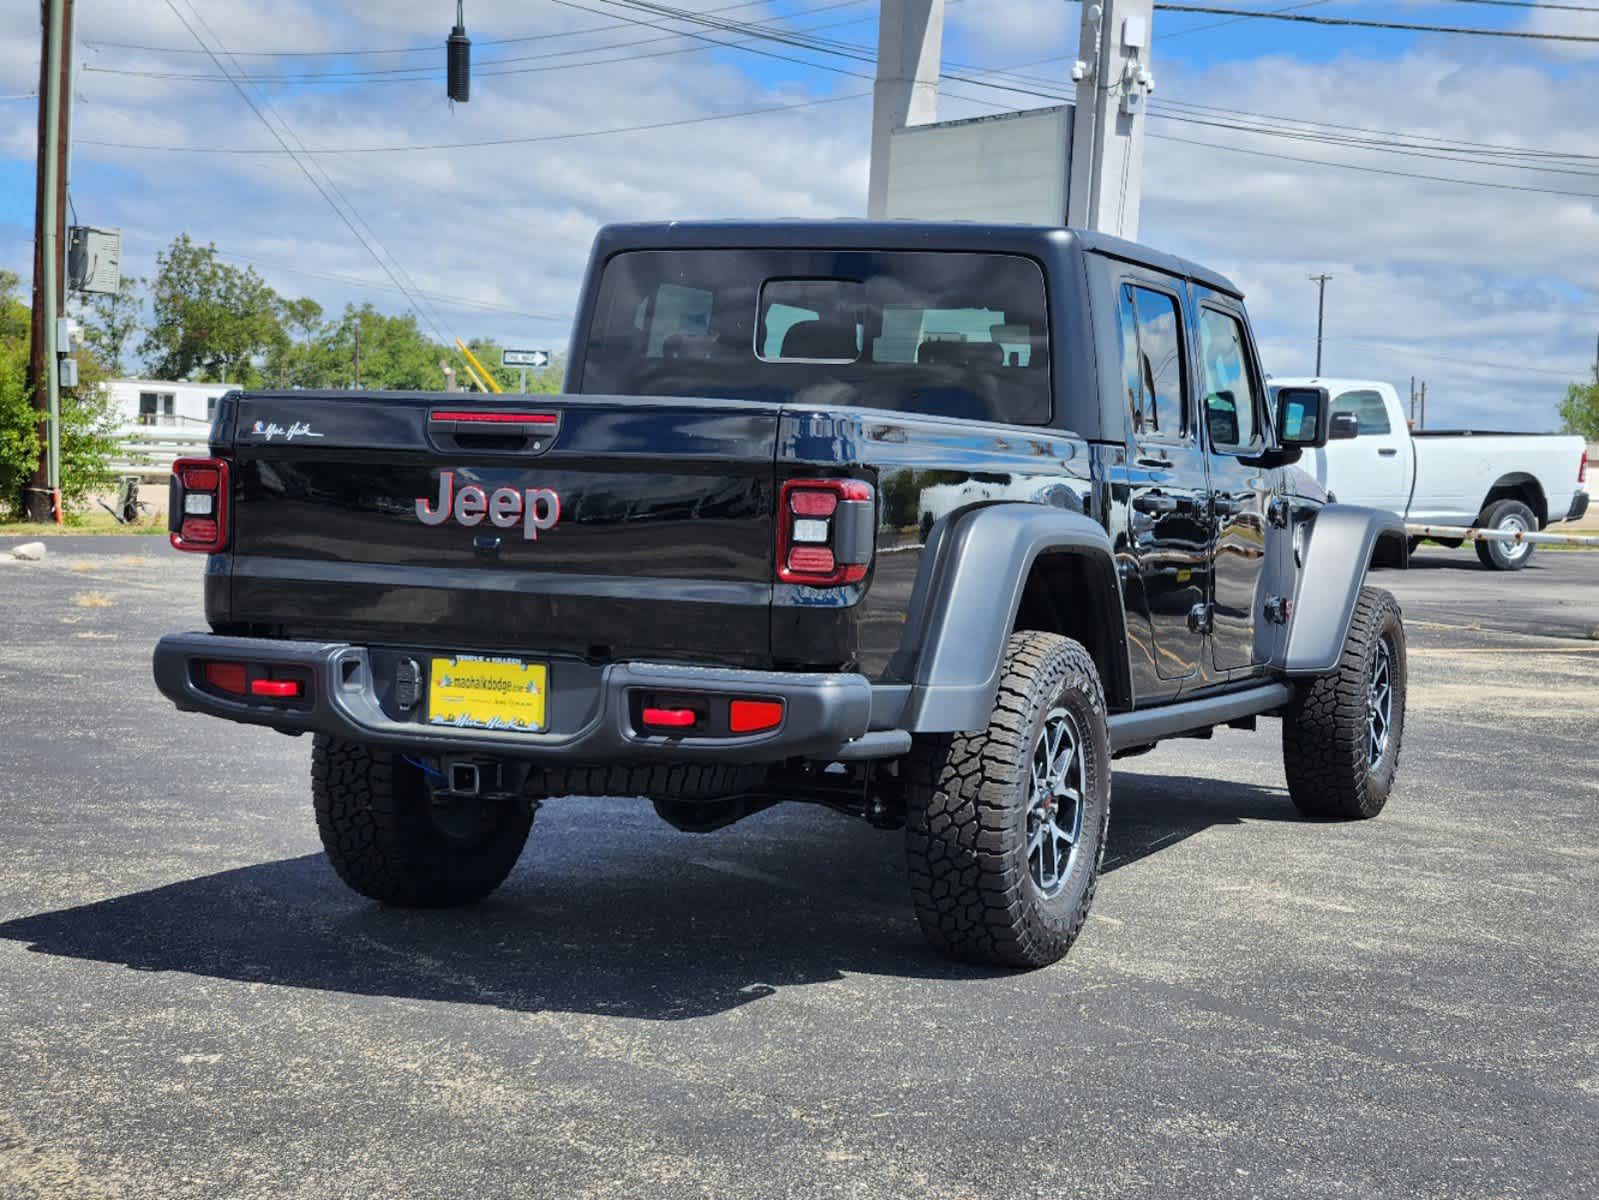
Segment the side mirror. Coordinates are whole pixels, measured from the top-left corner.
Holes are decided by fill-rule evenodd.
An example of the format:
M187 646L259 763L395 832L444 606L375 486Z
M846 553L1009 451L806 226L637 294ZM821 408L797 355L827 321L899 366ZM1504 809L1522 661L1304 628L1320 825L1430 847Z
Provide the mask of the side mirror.
M1327 389L1316 387L1283 387L1275 390L1279 442L1283 449L1317 448L1325 445L1332 435L1331 424L1337 420L1331 417L1330 395Z
M1350 411L1332 414L1329 431L1329 440L1346 440L1355 438L1359 436L1360 429L1358 416Z

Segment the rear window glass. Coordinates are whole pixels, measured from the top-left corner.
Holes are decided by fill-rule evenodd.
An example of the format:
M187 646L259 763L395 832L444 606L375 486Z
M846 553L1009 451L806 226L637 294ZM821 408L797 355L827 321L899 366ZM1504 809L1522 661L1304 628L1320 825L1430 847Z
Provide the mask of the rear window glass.
M1349 413L1354 414L1359 422L1357 436L1388 434L1392 431L1386 407L1380 394L1370 390L1344 392L1335 399L1331 410L1332 414Z
M1051 414L1045 282L1038 264L1018 256L972 253L700 250L627 252L609 260L602 277L579 386L588 394L704 397L874 407L1017 424L1047 424Z

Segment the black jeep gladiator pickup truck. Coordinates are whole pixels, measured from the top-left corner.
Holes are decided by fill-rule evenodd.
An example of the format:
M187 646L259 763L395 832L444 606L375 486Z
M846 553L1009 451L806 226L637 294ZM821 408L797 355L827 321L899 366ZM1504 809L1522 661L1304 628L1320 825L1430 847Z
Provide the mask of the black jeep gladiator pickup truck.
M1087 916L1107 835L1112 759L1178 737L1279 717L1291 800L1315 818L1372 817L1389 797L1400 752L1406 697L1405 635L1395 601L1364 583L1370 565L1406 565L1406 530L1394 515L1336 504L1291 463L1328 437L1328 395L1311 387L1268 392L1239 290L1219 274L1135 244L1067 229L966 224L783 222L612 226L598 234L570 346L565 395L515 396L280 391L232 393L218 405L209 455L175 464L170 507L173 545L204 554L207 631L163 637L153 656L156 684L180 708L315 737L311 773L317 824L334 869L357 891L391 905L454 905L482 899L513 869L543 797L642 795L676 828L709 831L785 799L820 802L905 833L912 897L923 932L941 952L972 961L1039 966L1065 954Z

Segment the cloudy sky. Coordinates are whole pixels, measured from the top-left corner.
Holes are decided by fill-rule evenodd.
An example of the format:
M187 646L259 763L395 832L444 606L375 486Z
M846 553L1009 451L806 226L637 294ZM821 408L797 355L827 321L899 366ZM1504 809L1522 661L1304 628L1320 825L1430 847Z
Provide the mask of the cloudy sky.
M563 347L589 240L599 223L627 219L859 215L864 210L876 0L670 0L679 7L807 31L838 44L830 55L763 41L716 47L610 0L465 0L475 59L472 102L452 109L443 96L441 41L455 15L448 0L395 4L388 0L79 0L73 198L79 221L122 228L125 272L149 274L155 253L182 231L257 269L285 296L312 295L329 309L366 299L398 312L410 304L321 193L332 196L423 304L425 322L443 335L490 335L512 345ZM1299 3L1307 14L1588 36L1588 44L1325 27L1167 12L1154 16L1157 117L1149 121L1141 239L1223 270L1245 287L1272 374L1309 373L1314 356L1315 272L1330 272L1325 373L1429 382L1429 424L1549 428L1566 383L1591 369L1599 317L1599 0L1583 12L1465 3ZM945 70L1007 86L947 82L940 116L954 118L1056 103L1075 52L1079 8L1061 0L949 0ZM12 0L13 20L0 29L0 265L27 274L30 262L38 37L33 4ZM251 100L319 169L313 186L176 15L250 77Z

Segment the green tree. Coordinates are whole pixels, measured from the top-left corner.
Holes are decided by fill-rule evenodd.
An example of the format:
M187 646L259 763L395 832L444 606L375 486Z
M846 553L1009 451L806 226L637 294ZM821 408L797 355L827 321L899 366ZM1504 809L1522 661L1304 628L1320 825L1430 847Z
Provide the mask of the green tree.
M264 369L265 379L274 386L314 388L331 386L332 364L326 354L320 352L319 343L327 329L322 305L308 296L292 300L281 300L279 304L279 331L267 353Z
M1559 412L1567 432L1581 435L1590 441L1599 441L1599 365L1594 368L1594 381L1586 384L1574 383L1569 386L1566 397L1559 406Z
M9 517L21 509L24 488L31 477L38 459L39 445L36 429L36 416L27 382L30 325L28 308L17 299L20 281L15 273L0 269L0 509Z
M447 352L423 333L413 312L393 317L380 312L369 302L358 307L347 305L342 316L321 342L335 377L321 386L353 386L357 378L356 363L359 355L359 385L366 390L443 390L444 378L440 365Z
M252 268L239 269L220 261L213 245L199 246L183 233L157 259L157 275L151 290L151 321L141 348L153 373L161 378L235 382L251 386L262 378L256 364L283 338L278 315L280 299Z
M24 489L30 483L42 449L37 430L38 416L26 381L31 337L29 309L18 299L19 279L14 273L0 270L0 513L11 516L20 514ZM114 411L109 392L102 384L108 372L92 352L86 349L73 354L78 361L79 386L60 393L62 489L64 506L80 504L89 492L106 485L110 478L106 464L113 448Z
M123 375L127 370L126 357L132 337L141 327L143 296L148 283L143 277L131 276L122 279L120 289L113 294L77 293L74 302L76 315L83 326L85 343L105 370L113 376Z

